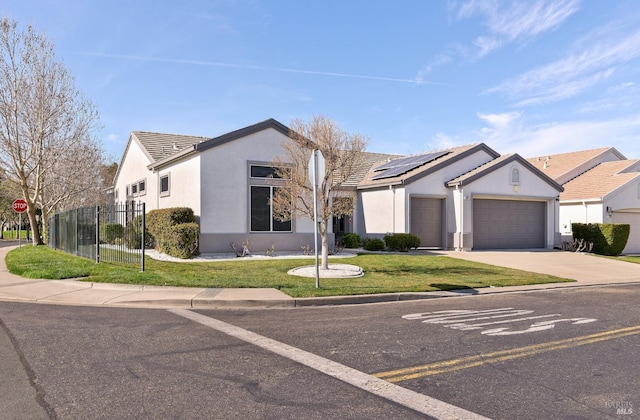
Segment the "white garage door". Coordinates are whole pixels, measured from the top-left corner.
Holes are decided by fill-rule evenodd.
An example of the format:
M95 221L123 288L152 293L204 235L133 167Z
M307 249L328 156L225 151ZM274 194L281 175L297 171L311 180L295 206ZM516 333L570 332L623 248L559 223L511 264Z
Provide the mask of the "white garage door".
M626 247L623 251L623 254L640 254L640 213L628 213L614 212L612 215L612 223L622 223L630 225L630 232Z
M443 230L442 213L443 200L431 198L411 197L410 202L410 233L417 236L421 239L421 247L431 247L442 248L442 234Z
M505 200L473 199L473 249L514 249L545 248L546 202Z

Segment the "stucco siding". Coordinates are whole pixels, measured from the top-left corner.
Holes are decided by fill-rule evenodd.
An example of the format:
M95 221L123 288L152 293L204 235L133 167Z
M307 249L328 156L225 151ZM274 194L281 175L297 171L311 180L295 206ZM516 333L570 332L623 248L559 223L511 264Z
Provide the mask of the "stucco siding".
M383 190L367 191L362 193L361 197L363 214L367 216L363 219L364 227L364 231L359 233L362 235L381 235L394 231L394 221L398 213L403 214L405 206L401 205L398 209L400 203L396 196L400 195L403 204L404 201L403 190L395 191L388 188Z
M157 193L157 186L155 196L158 204L157 208L188 207L192 209L196 216L200 216L201 212L200 201L201 203L200 190L200 161L201 159L199 155L191 155L191 156L162 169L153 174L154 180L154 185L158 185L160 178L167 175L169 176L169 194L161 196Z
M146 191L144 195L139 195L135 197L129 197L133 200L145 203L147 211L156 208L157 203L154 198L157 192L157 186L151 172L146 168L151 162L138 143L132 139L129 144L126 155L120 166L117 177L115 181L114 190L117 191L117 203L123 203L127 200L126 191L127 187L133 183L142 180L146 180Z

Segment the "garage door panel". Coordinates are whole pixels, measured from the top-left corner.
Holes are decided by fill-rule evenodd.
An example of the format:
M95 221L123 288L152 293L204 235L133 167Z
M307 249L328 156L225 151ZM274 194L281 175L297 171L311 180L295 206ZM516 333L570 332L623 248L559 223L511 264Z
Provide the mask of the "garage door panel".
M442 247L442 232L443 226L442 207L443 199L416 197L411 197L410 202L410 232L420 238L422 247Z
M473 249L505 249L544 248L545 244L546 208L546 203L542 202L528 201L473 199Z

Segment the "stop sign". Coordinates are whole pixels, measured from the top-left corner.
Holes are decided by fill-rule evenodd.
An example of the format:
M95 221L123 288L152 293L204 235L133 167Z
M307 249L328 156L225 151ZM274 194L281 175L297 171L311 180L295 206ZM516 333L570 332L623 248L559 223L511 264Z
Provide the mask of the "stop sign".
M18 213L24 213L27 209L27 204L25 200L23 199L17 199L13 201L12 206L13 210Z

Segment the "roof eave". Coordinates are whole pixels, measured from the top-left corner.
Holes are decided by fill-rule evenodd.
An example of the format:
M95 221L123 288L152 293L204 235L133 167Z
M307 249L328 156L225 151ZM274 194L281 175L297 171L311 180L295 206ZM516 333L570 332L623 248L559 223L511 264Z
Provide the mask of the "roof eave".
M191 154L196 153L197 149L197 144L195 144L190 147L188 147L176 153L166 157L151 164L146 167L150 170L155 171L160 168L168 165Z

